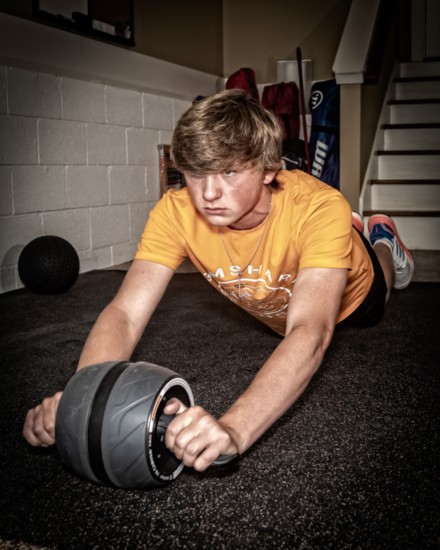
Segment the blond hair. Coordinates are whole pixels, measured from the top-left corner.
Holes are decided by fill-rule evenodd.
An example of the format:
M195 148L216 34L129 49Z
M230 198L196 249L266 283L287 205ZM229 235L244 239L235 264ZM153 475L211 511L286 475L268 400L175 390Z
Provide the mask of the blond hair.
M171 148L174 161L177 169L196 175L203 175L222 172L236 166L248 163L259 166L263 172L277 171L281 167L282 131L276 118L257 101L248 96L243 90L231 89L203 99L197 102L182 115L174 131Z

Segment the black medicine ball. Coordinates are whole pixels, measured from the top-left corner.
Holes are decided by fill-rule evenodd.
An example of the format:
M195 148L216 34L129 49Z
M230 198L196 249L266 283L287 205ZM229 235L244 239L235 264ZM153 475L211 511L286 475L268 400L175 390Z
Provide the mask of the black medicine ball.
M18 270L21 281L29 290L39 294L56 294L64 292L70 288L76 281L79 273L80 264L78 255L75 249L69 242L62 238L57 236L42 236L36 238L28 243L23 249L20 255L18 263Z

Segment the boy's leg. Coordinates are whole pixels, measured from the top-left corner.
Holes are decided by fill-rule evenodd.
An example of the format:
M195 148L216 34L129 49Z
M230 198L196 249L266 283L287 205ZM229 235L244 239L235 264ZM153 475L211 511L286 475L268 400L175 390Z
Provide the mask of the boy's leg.
M394 284L394 265L391 251L389 246L383 243L379 242L373 247L382 269L387 287L386 302L388 302L390 295L392 289Z
M411 255L401 240L394 223L392 219L385 215L374 215L369 219L368 226L370 237L370 241L383 270L388 290L387 299L392 288L399 289L404 289L410 284L414 271L414 264Z

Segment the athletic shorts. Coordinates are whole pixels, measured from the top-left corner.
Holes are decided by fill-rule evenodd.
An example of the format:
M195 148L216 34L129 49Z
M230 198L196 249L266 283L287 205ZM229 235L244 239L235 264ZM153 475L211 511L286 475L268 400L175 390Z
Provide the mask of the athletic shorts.
M364 235L358 232L361 236L364 245L371 259L374 271L374 277L372 285L366 297L356 310L340 323L336 326L370 327L378 324L381 320L383 316L385 308L387 288L383 272L377 257L374 251Z

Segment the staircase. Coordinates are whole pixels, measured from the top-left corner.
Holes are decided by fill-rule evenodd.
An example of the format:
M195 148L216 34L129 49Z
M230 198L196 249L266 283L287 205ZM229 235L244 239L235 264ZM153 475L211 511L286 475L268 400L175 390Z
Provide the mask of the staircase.
M412 250L440 251L440 61L429 61L397 64L389 86L374 144L374 149L369 162L360 200L360 210L366 219L376 213L383 213L392 217L405 244Z

